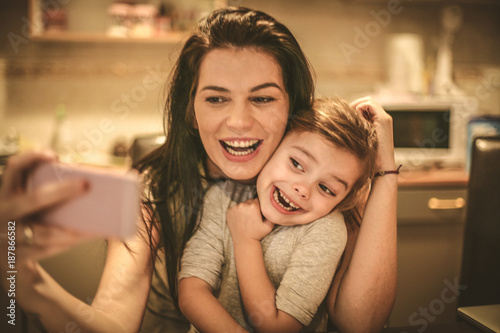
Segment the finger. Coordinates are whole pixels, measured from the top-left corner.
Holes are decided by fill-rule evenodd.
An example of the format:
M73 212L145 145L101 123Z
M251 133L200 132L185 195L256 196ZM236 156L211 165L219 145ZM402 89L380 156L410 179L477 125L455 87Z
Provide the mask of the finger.
M374 121L375 113L372 107L371 102L372 101L362 101L353 106L356 111L360 112L363 117L364 118L369 121L372 122Z
M19 249L19 256L22 257L37 261L45 258L59 254L66 251L79 244L80 242L73 244L56 245L43 247L35 246L37 247L23 247Z
M356 110L360 111L364 117L368 120L372 122L376 120L383 119L383 117L388 117L388 115L384 109L379 105L370 100L371 101L367 101L360 103L356 106Z
M88 188L88 182L82 179L71 179L63 181L47 184L27 193L26 195L20 195L11 199L12 202L10 206L10 218L15 219L22 218L35 213L52 208L85 193Z
M371 96L367 96L356 99L349 104L356 109L356 106L362 103L364 103L372 100Z
M54 154L48 151L34 151L14 156L9 159L2 178L3 180L3 185L0 190L0 195L15 193L19 188L19 187L24 185L24 181L28 172L34 168L38 164L42 162L48 162L53 161L57 158Z
M38 223L28 223L31 235L29 240L26 239L27 234L25 231L25 225L19 224L20 229L16 234L16 241L23 247L41 249L53 247L55 248L70 247L83 241L97 237L92 235L53 225Z

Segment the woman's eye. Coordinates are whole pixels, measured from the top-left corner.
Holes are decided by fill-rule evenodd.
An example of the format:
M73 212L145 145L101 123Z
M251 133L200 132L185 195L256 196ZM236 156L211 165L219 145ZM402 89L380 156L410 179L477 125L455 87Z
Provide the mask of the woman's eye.
M291 161L294 167L301 171L303 171L303 168L300 163L295 160L296 159L290 158Z
M322 184L321 184L318 186L322 189L321 190L330 195L335 196L336 196L328 187Z
M271 97L255 97L250 100L253 102L259 104L266 104L271 102L275 100L275 98Z
M208 103L213 104L221 104L227 100L221 97L208 97L205 99Z

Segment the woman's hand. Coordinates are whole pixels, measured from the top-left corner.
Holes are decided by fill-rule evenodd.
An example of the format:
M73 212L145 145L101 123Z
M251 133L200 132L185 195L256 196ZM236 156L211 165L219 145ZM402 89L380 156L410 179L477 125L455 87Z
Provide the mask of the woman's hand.
M377 162L379 171L386 170L395 170L396 168L394 157L393 126L393 121L391 116L377 103L369 97L363 97L352 102L351 105L353 107L358 111L362 113L363 117L374 124L376 130L378 141L378 153Z
M252 199L236 205L228 209L226 213L226 218L233 241L240 241L244 239L251 239L259 241L272 231L274 224L266 220L264 220L262 216L258 199Z
M87 186L85 180L77 180L63 181L46 185L29 192L26 191L26 183L28 175L39 163L55 161L55 156L48 152L29 152L10 158L2 178L2 184L0 191L0 234L6 235L8 226L15 227L17 264L21 264L23 259L37 260L42 257L54 254L62 251L89 237L76 232L59 227L40 223L37 219L37 214L57 206L85 192ZM1 240L1 251L6 251L7 242Z

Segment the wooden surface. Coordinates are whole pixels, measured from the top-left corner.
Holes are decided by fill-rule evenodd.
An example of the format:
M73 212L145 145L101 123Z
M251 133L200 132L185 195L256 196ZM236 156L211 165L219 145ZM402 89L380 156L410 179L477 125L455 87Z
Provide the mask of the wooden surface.
M400 188L409 187L413 187L444 186L463 187L467 186L469 177L464 169L441 169L419 170L404 170L404 168L398 177L398 183Z
M423 333L421 332L430 333L485 333L478 328L466 322L459 321L445 324L433 324L429 322L415 326L397 327L384 328L381 332L384 333Z

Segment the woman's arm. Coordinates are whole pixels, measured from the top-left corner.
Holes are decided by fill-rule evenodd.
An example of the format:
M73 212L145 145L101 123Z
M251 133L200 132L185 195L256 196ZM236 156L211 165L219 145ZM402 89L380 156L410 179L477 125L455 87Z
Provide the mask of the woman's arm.
M26 178L30 171L40 162L55 161L54 155L48 153L32 152L19 155L11 158L3 176L3 182L0 191L0 226L7 228L7 221L16 220L15 252L16 256L16 301L35 321L50 331L66 331L79 329L92 332L138 332L147 297L151 275L150 256L151 252L146 241L139 235L128 243L130 252L121 241L109 241L107 264L92 306L88 305L68 293L38 264L37 260L45 256L58 253L76 244L89 237L66 229L36 222L34 213L56 206L84 192L84 187L82 181L68 181L46 185L28 194L25 189ZM6 287L7 258L8 243L1 240L0 244L2 253L0 260L2 283ZM23 238L23 224L29 216L33 237L30 242ZM141 229L145 226L140 221Z
M130 248L134 253L130 252L121 241L110 241L109 243L105 269L92 305L87 304L76 298L63 289L36 261L26 260L18 271L19 282L16 297L22 307L28 314L32 318L48 331L66 331L70 326L72 330L80 329L84 332L135 332L139 330L148 294L151 276L151 269L149 259L149 247L144 251L136 244L144 241L140 238L129 243Z
M384 326L389 316L395 299L397 271L397 225L396 217L397 195L397 176L392 173L382 177L377 177L373 183L371 190L363 215L361 224L350 259L347 250L345 260L339 271L328 296L328 310L331 320L341 332L377 332ZM366 114L376 127L379 144L378 159L379 170L395 170L394 149L392 138L392 120L381 107L372 102L369 98L353 101L353 106L358 110ZM352 246L356 231L351 230L349 242ZM341 275L344 268L345 273Z
M396 242L397 238L395 217L389 216L391 211L395 214L397 178L393 175L376 180L366 206L361 226L354 247L350 261L348 251L344 263L348 264L343 274L339 271L335 280L328 297L328 311L332 321L340 332L377 332L385 325L393 305L395 297L396 287L397 267ZM350 239L355 236L351 232ZM334 288L338 287L338 293Z

